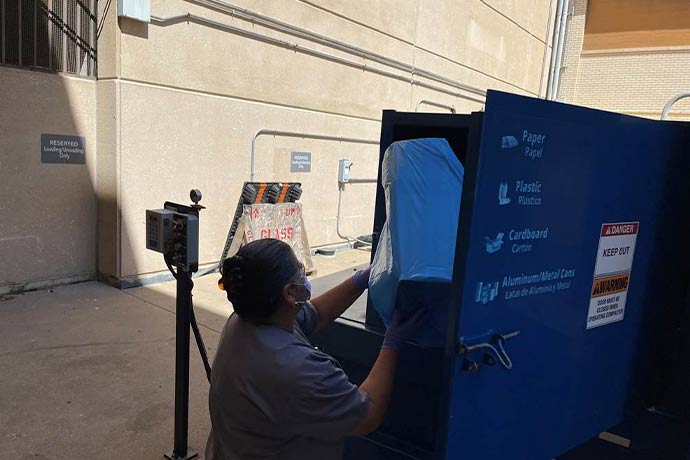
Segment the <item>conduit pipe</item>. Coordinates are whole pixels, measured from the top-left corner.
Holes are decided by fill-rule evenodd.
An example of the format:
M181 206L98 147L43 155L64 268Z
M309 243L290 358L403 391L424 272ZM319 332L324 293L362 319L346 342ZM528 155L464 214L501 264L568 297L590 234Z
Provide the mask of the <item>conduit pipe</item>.
M564 18L568 15L563 13L566 11L568 0L558 0L558 3L556 12L554 36L553 35L550 69L547 91L547 100L554 100L556 96L554 89L556 85L555 80L557 67L560 66L560 62L559 55L561 52L560 44L562 43L561 37L565 36L564 23Z
M341 232L340 226L341 218L341 210L342 194L345 188L339 187L338 196L337 208L336 221L336 232L338 237L346 241L352 248L353 246L352 240L364 245L371 246L372 243L362 240L356 237L352 237L345 235ZM348 183L378 183L377 179L350 179Z
M661 120L667 120L671 109L674 104L680 100L686 98L690 98L690 92L685 92L676 95L669 100L665 105L662 112Z
M419 107L423 104L445 109L450 111L451 113L455 114L456 110L453 106L440 103L428 100L421 100L417 103L415 108L415 112L419 112Z
M374 73L422 87L483 104L486 101L415 79L414 74L422 76L419 72L415 72L410 76L398 74L325 52L312 49L299 44L279 39L231 25L223 22L190 13L186 13L165 17L151 15L151 23L162 26L184 22L193 22L223 30L270 44L298 52ZM480 95L486 97L483 91ZM469 91L463 87L463 91ZM446 83L450 86L456 86Z
M252 23L261 25L275 30L356 55L365 59L392 67L441 83L481 96L485 96L487 92L482 89L466 85L438 74L414 66L346 43L318 33L286 23L250 10L217 0L184 0L190 3L206 6Z
M562 62L564 51L564 42L567 32L567 22L569 14L569 0L563 0L564 5L561 17L560 31L558 45L558 52L556 56L556 64L554 72L553 85L552 100L556 100L558 96L558 92L560 84L560 74L563 67Z
M255 177L255 168L256 142L258 138L263 135L303 138L322 140L375 145L379 145L379 140L374 140L361 138L357 138L320 134L301 132L287 131L268 129L260 129L253 136L252 141L250 159L250 181L254 181Z

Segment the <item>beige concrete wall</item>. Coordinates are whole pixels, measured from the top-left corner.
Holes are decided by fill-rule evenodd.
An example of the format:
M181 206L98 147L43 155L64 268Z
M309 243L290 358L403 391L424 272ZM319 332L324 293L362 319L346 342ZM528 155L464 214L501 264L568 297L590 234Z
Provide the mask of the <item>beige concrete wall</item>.
M483 104L466 99L477 96L400 69L188 1L152 0L151 13L159 18L189 13L240 29L234 32L189 19L165 24L142 24L127 19L107 20L102 37L109 45L99 65L109 73L99 83L99 154L105 156L99 168L101 194L99 270L103 278L128 279L153 275L165 268L159 255L144 250L144 211L167 200L188 201L187 190L197 186L204 194L201 227L201 262L208 263L218 260L243 181L249 180L249 155L253 133L263 128L378 139L382 109L413 110L421 98L453 106L461 113L481 109ZM383 0L371 2L344 2L329 0L234 0L232 4L468 85L534 95L541 93L544 56L550 52L547 36L551 0ZM375 177L378 153L377 146L262 136L257 143L257 180L300 180L304 185L303 206L311 245L316 246L340 242L335 230L338 158L354 160L353 177ZM375 189L373 185L349 185L343 199L343 232L354 236L371 232ZM289 174L290 151L312 151L312 173ZM327 53L350 64L313 54ZM425 105L426 111L443 111Z
M690 91L690 78L687 73L690 66L690 47L653 47L626 49L607 49L583 51L587 8L587 0L576 0L569 20L564 59L564 68L558 98L565 102L644 117L658 119L666 102L676 94ZM690 120L690 100L685 99L674 105L670 118L680 120ZM618 46L618 41L613 41L611 46Z
M96 255L96 201L94 189L96 165L95 83L90 80L0 67L0 227L0 252L2 259L0 266L0 292L45 286L58 281L87 279L94 276ZM40 138L42 133L82 136L86 138L86 165L41 163Z
M377 139L379 127L375 122L335 116L327 114L276 107L265 104L123 82L121 86L121 131L128 134L121 137L120 164L120 205L122 220L122 278L154 272L160 269L160 255L145 250L144 227L145 208L160 207L165 200L187 202L189 189L197 187L205 194L202 203L208 208L201 215L201 243L202 260L209 262L219 258L243 182L248 179L251 140L255 131L262 126L293 130L313 127L313 131ZM305 220L311 243L315 245L338 241L334 236L335 226L336 171L338 158L347 157L355 161L354 174L375 177L377 150L375 146L348 145L325 141L306 141L288 138L260 137L257 143L257 180L300 180L304 185L303 204L305 211ZM364 203L373 196L373 187L362 185L347 190L344 230L364 232L371 227L371 215L350 204L355 199ZM288 174L289 154L291 150L312 152L312 174Z

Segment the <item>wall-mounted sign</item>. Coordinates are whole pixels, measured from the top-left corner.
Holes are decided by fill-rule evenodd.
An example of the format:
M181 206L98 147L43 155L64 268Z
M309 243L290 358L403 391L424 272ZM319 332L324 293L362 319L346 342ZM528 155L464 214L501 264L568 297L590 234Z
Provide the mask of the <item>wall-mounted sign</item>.
M303 172L311 172L311 152L291 152L291 165L290 172L296 173Z
M85 138L80 136L75 136L51 134L41 134L41 163L48 163L85 164Z
M622 222L602 224L600 235L592 289L587 320L587 329L588 329L623 320L624 316L631 271L639 227L639 222Z

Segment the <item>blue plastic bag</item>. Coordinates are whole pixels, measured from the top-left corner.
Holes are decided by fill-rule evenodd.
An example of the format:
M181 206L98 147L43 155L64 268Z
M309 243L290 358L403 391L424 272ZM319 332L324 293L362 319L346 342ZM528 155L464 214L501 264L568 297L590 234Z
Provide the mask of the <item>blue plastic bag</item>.
M381 181L385 192L387 220L384 224L373 261L369 285L369 298L387 326L396 308L420 308L419 302L427 299L433 309L430 320L424 329L420 331L415 341L424 346L443 346L446 337L448 305L443 299L448 293L439 296L438 290L451 284L461 193L465 170L445 139L428 138L403 141L391 144L384 154ZM400 283L413 282L415 287L414 303L400 297ZM426 282L434 292L422 293Z

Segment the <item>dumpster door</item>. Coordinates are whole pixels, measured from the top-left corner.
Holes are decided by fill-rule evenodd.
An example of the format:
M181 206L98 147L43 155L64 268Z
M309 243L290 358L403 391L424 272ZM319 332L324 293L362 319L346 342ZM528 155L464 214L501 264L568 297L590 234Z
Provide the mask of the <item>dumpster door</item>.
M687 205L687 184L682 194L668 184L677 178L681 125L674 125L490 91L481 125L481 138L468 156L453 280L460 296L456 331L460 348L449 383L451 396L447 444L447 459L497 460L502 459L548 460L617 424L637 392L636 378L645 348L644 340L661 306L672 296L674 282L687 283L672 264L674 238L685 240L678 227L686 212L673 214L675 204Z

